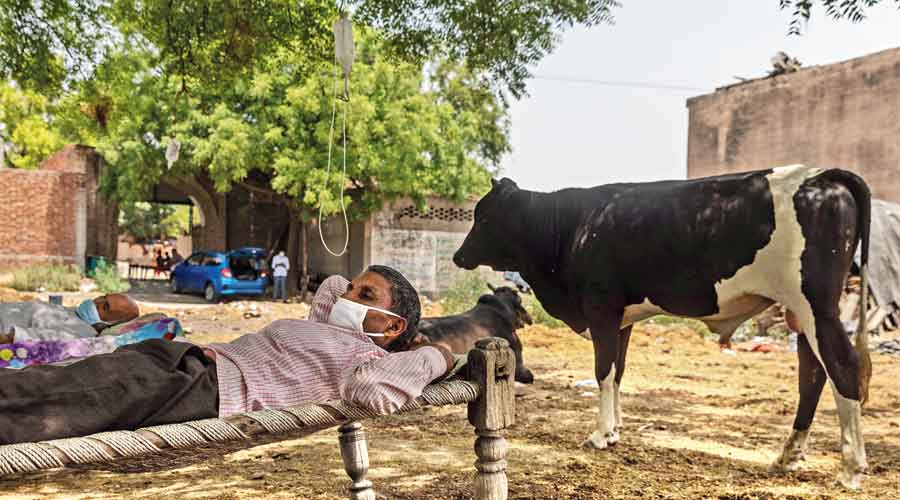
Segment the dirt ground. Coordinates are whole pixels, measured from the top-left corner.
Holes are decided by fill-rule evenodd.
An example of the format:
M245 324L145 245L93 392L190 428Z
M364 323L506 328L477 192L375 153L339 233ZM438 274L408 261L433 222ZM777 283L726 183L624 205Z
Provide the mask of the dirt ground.
M834 482L839 462L839 429L831 390L825 390L811 437L808 462L801 472L773 476L767 470L789 432L796 403L796 355L791 352L722 354L713 340L704 339L685 326L645 323L636 327L623 387L624 428L621 443L609 450L593 451L578 447L595 425L597 390L574 385L593 376L591 344L569 331L534 326L522 331L526 361L537 379L517 400L517 424L507 431L510 499L708 499L731 500L772 499L900 499L900 358L874 354L873 394L862 419L870 466L862 493L845 492ZM166 465L150 460L135 469L122 470L113 465L21 475L0 479L0 498L97 499L115 498L294 499L344 499L349 480L343 471L334 428L303 439L268 444L226 454L205 453ZM368 422L371 467L369 476L381 498L451 500L471 498L473 432L466 420L464 406L430 410ZM306 305L240 301L216 306L143 302L144 311L158 310L177 315L197 343L231 339L281 317L306 317ZM254 303L260 318L244 318Z

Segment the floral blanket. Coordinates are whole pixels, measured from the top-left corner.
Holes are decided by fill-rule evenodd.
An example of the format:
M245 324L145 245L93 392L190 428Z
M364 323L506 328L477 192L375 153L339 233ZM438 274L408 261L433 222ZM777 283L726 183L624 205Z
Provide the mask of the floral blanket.
M119 347L152 339L172 339L183 334L183 330L177 318L152 317L145 319L139 318L123 326L116 335L103 335L99 337L62 340L28 341L0 344L0 368L23 368L28 366L61 362L67 360L111 352Z

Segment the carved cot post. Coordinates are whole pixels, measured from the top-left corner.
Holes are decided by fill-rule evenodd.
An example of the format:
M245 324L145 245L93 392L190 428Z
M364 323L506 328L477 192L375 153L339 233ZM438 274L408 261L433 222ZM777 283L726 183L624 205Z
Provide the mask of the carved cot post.
M362 426L359 422L354 421L342 425L339 429L339 438L341 453L345 469L352 481L349 491L349 500L377 500L371 482L365 478L368 471L369 463L367 441Z
M508 484L506 472L507 443L501 431L514 423L515 415L514 382L513 378L515 371L515 358L506 340L499 338L486 338L478 341L474 349L469 352L467 361L469 378L478 384L480 389L478 398L468 404L468 420L474 427L477 436L474 447L477 458L475 463L476 473L474 484L474 500L506 500L508 495Z

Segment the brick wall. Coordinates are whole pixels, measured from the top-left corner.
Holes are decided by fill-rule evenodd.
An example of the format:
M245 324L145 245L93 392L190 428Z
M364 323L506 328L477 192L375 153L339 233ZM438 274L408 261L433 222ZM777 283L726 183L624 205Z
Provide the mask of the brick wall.
M51 171L84 174L84 184L86 200L85 224L86 228L84 246L85 255L96 255L103 256L110 260L116 260L118 233L118 204L107 199L100 189L101 176L105 165L102 157L92 147L80 145L69 145L41 162L41 171Z
M0 169L0 253L0 269L7 269L37 262L55 262L76 263L76 200L85 180L84 174L63 171Z
M797 163L820 167L841 167L857 172L867 181L876 197L900 203L900 98L900 49L892 49L840 63L806 68L794 73L737 84L689 100L688 176L692 178L739 171L761 169Z

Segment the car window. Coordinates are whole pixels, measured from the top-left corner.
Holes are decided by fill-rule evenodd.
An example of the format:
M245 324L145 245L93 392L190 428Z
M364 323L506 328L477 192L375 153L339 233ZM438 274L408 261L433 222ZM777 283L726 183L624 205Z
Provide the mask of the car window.
M262 270L264 264L261 260L243 255L239 255L235 256L231 256L229 260L229 266L233 268L244 269L249 269L255 271Z
M192 265L199 265L205 255L202 253L195 253L190 256L187 260L187 264Z
M208 255L203 258L202 265L205 266L217 266L217 265L221 264L221 260L219 259L215 256L211 255Z

